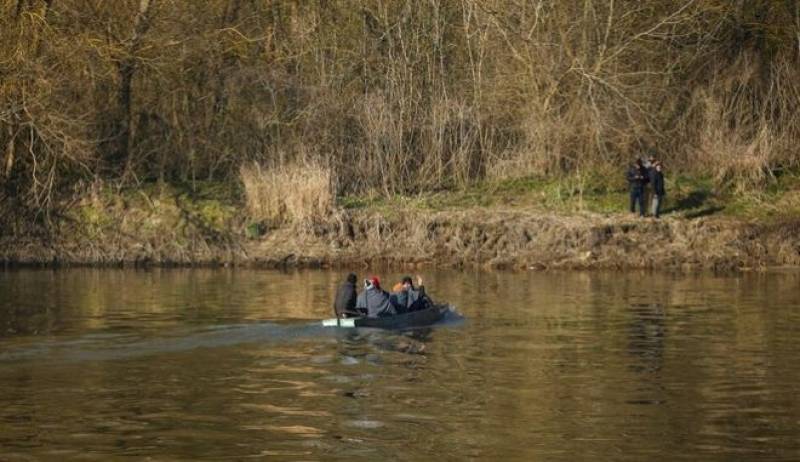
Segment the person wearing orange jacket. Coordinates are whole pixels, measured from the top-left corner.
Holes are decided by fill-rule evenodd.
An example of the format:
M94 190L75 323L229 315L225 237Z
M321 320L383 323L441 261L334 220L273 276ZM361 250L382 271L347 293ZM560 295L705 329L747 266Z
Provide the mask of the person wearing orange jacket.
M398 285L394 287L398 290L394 290L390 298L391 302L398 313L414 311L426 308L433 303L426 294L422 279L418 274L417 279L417 287L414 287L413 281L410 276L405 276Z

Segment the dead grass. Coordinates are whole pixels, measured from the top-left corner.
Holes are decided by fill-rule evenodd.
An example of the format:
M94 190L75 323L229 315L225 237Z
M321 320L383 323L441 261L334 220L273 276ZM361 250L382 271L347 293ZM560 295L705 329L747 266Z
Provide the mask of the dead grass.
M276 224L320 221L330 216L334 209L335 199L333 188L333 176L330 168L311 162L304 163L296 162L274 167L265 167L257 163L246 164L240 168L240 175L245 191L246 206L251 219L255 221L265 221Z
M797 229L796 221L779 225L754 225L717 216L690 220L674 218L644 220L625 214L606 216L591 213L569 216L529 212L472 209L440 212L422 215L406 210L391 218L370 211L358 210L339 214L336 220L316 228L314 233L300 234L288 228L278 230L256 244L247 253L270 256L263 261L278 261L290 257L292 263L315 262L320 265L348 266L385 264L394 267L479 267L499 269L588 269L733 270L766 268L772 265L793 265L800 260L800 240L790 232Z
M704 98L705 114L703 118L702 136L699 143L700 162L709 172L713 172L715 183L719 186L728 186L736 192L761 191L771 177L770 172L773 151L775 147L777 135L764 119L753 123L745 129L740 122L733 126L726 121L742 116L732 112L714 97L708 96Z

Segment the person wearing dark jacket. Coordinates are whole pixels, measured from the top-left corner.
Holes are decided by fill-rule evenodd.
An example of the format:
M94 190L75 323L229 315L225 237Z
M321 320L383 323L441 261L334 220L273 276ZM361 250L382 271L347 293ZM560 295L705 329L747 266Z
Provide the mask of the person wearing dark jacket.
M659 218L661 208L665 194L665 189L662 163L658 162L651 172L650 181L653 189L652 212L655 218Z
M368 317L379 317L395 315L396 311L390 300L390 295L380 287L380 281L378 277L373 276L369 279L365 280L365 290L357 296L356 309L366 313Z
M652 172L654 172L656 163L658 162L653 153L651 153L647 158L642 161L642 165L644 169L644 178L643 197L646 210L650 205L654 196L653 187L651 182Z
M337 318L343 318L359 316L362 315L356 309L357 294L356 287L357 276L353 273L349 273L345 282L338 288L334 302L334 308Z
M636 205L638 202L639 208L640 216L645 216L645 209L644 194L645 180L647 173L642 163L641 159L637 159L633 165L629 169L626 174L626 178L629 184L630 190L630 209L631 213L635 213L636 209Z
M398 313L402 313L424 309L432 304L430 298L426 295L421 276L417 276L418 280L418 286L414 287L411 276L406 276L402 279L400 289L391 295L390 299L395 308Z

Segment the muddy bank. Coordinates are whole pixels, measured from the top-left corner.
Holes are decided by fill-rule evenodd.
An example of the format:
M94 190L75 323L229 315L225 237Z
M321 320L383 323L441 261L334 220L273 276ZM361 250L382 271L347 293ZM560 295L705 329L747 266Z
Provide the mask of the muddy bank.
M181 227L145 232L126 231L124 226L107 226L100 238L64 228L54 236L0 237L0 260L6 264L119 265L227 265L261 267L359 267L385 264L412 267L479 267L503 269L646 269L687 271L696 270L756 270L774 266L800 267L800 220L769 224L749 223L723 218L687 218L641 219L626 215L609 216L591 215L560 216L521 211L478 210L443 212L426 215L411 211L394 213L390 216L364 211L339 212L328 220L311 224L291 225L265 231L262 236L248 238L243 230L230 229L224 232L188 222Z
M740 270L761 269L773 266L800 266L800 221L779 224L761 225L716 218L688 220L680 218L640 219L624 215L607 217L597 215L563 216L534 214L516 211L502 212L477 210L466 212L442 212L421 219L404 214L391 218L375 215L345 215L334 221L304 230L279 230L248 246L249 253L256 260L266 257L265 262L274 263L279 257L289 263L356 266L384 262L395 265L421 266L484 267L504 269L546 269L550 268L597 269Z

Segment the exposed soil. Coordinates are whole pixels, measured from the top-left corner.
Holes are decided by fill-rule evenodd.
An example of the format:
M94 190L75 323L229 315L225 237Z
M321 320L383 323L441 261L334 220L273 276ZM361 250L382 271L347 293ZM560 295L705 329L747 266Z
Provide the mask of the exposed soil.
M0 261L9 264L54 265L227 265L269 267L352 267L384 264L413 267L484 267L502 269L599 268L676 270L685 271L709 269L730 271L763 269L776 266L800 267L800 220L766 224L744 222L721 217L642 219L628 215L607 216L590 214L559 216L516 210L472 210L423 214L411 211L401 211L388 216L366 211L339 212L324 222L287 226L270 230L254 240L246 238L244 232L218 232L190 223L177 231L138 233L124 230L124 226L107 226L100 238L65 228L54 237L0 237Z

